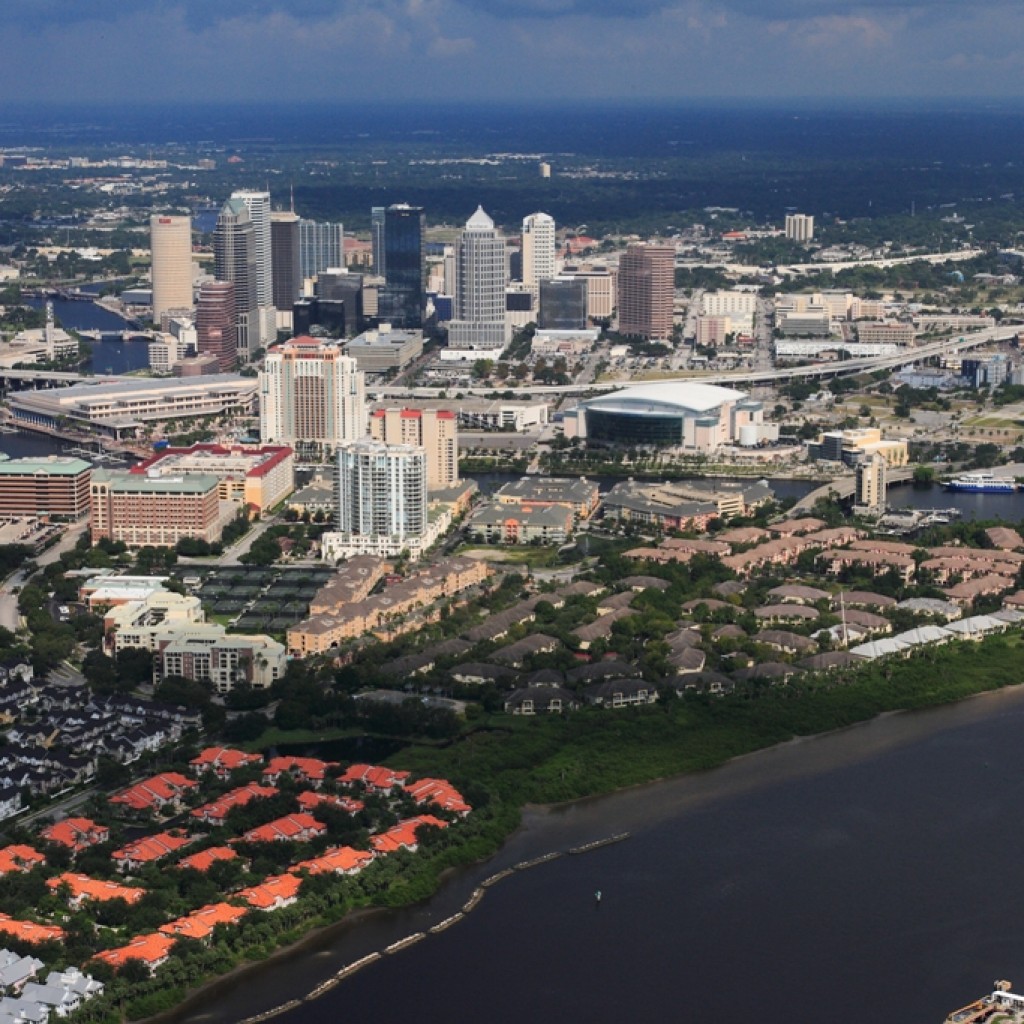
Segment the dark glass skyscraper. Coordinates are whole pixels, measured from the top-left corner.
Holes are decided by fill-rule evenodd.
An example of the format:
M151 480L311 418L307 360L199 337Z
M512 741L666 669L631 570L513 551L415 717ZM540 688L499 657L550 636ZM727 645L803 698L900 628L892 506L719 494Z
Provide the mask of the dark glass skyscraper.
M384 214L384 259L386 270L386 283L379 296L379 318L399 328L422 328L425 297L424 280L424 254L425 216L423 208L397 204L388 207Z

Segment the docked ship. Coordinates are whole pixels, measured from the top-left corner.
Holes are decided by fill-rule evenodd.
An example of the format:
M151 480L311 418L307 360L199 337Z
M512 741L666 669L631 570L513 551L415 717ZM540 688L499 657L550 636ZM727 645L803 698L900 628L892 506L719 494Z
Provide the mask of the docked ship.
M975 472L962 475L944 483L945 488L952 491L995 494L1012 493L1018 489L1015 480L1005 477L998 477L989 472Z

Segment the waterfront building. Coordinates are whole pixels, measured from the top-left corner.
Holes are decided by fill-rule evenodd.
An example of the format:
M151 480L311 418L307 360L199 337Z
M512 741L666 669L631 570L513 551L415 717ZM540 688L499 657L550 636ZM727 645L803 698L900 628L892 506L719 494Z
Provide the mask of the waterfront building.
M363 373L359 372L355 359L345 354L339 343L306 337L298 337L276 346L268 353L259 380L261 439L266 443L286 444L305 454L323 456L341 445L362 438L366 432L366 411Z
M78 519L89 510L89 484L92 472L92 464L78 458L54 456L42 458L22 458L12 459L0 454L0 517L17 516L52 516Z
M285 330L291 330L292 307L302 293L302 283L299 224L300 220L294 212L276 211L270 215L272 303L277 313L276 325Z
M100 469L93 472L90 484L90 531L93 544L102 539L122 541L130 547L173 547L183 538L193 538L213 543L219 540L224 524L218 499L219 479L211 474L193 474L167 478L154 478L127 472L114 472Z
M339 268L344 266L344 233L343 224L300 219L299 226L300 267L302 280L314 277L331 268Z
M790 240L802 243L812 241L814 233L814 216L805 214L796 213L785 215L785 237Z
M276 338L276 318L273 299L271 205L270 192L244 189L231 193L231 200L244 202L252 223L255 252L256 295L258 315L257 347L264 348Z
M378 313L381 318L399 328L422 328L425 299L425 215L423 209L405 204L395 204L386 208L383 217L383 242L385 286L380 290L378 298Z
M556 251L556 232L554 219L546 213L538 212L525 217L522 224L521 251L523 285L536 296L541 282L554 278L557 272Z
M807 443L808 458L813 461L841 462L853 466L878 454L882 456L889 467L900 467L909 464L908 442L902 438L883 438L880 428L869 427L823 432L816 442Z
M571 331L587 328L587 282L581 278L559 277L541 281L539 287L539 309L538 328L543 331Z
M588 519L596 510L599 502L599 489L597 485L583 477L577 479L536 476L528 476L504 485L495 493L494 500L497 505L520 505L538 508L557 506L569 508L576 520Z
M219 500L233 502L250 512L263 513L281 503L294 489L294 454L291 448L282 446L230 445L198 443L186 448L163 448L143 462L132 468L130 472L156 478L196 473L211 474L219 479Z
M382 557L399 555L403 550L418 549L427 530L428 522L426 453L422 447L402 444L390 445L373 439L341 445L338 452L336 533L341 536L334 544L335 549L347 547L350 554L376 554Z
M706 480L688 480L665 482L623 481L615 485L602 501L603 515L607 518L653 525L661 529L706 529L711 520L747 516L773 498L773 492L765 482L721 482Z
M235 288L234 283L223 281L205 282L200 288L196 312L196 346L199 354L216 357L218 370L223 373L228 373L235 369L238 359L237 340L235 324L236 311Z
M258 383L256 379L229 374L215 374L187 380L178 379L117 378L108 383L75 385L64 388L13 393L7 399L15 422L29 429L60 430L72 425L116 438L135 437L145 424L170 420L234 414L250 414L255 411Z
M856 505L876 511L885 510L887 495L887 476L888 462L883 454L876 452L861 460L856 467Z
M458 434L455 414L447 409L432 409L389 408L375 410L370 417L370 434L373 439L388 444L412 445L423 448L426 456L427 488L432 491L453 486L458 482Z
M506 278L505 241L496 230L492 219L479 206L456 241L456 285L454 293L454 317L449 324L449 347L455 349L480 349L501 352L511 339L505 309L506 303L505 290Z
M163 315L170 311L191 310L193 306L193 274L191 228L191 217L155 215L150 218L152 301L152 319L159 324Z
M650 340L666 340L671 337L673 321L675 251L673 246L646 244L630 244L620 261L618 280L618 326L620 334Z
M698 383L654 383L631 387L585 401L565 415L565 436L586 438L589 443L644 445L690 449L711 453L722 445L749 439L750 427L757 429L763 422L763 405L741 391Z
M235 308L234 313L235 344L238 360L249 361L261 346L260 333L260 311L258 298L257 257L255 230L248 208L243 200L232 198L221 209L214 232L214 258L215 276L218 281L231 283L234 287Z

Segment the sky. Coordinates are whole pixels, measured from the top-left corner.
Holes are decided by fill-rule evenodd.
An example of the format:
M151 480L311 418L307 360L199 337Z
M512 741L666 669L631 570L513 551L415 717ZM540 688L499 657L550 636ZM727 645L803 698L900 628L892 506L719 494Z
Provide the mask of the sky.
M387 101L648 98L666 99L735 98L988 97L1014 101L1024 95L1024 2L993 0L625 0L0 0L0 93L9 101L29 102L378 100Z

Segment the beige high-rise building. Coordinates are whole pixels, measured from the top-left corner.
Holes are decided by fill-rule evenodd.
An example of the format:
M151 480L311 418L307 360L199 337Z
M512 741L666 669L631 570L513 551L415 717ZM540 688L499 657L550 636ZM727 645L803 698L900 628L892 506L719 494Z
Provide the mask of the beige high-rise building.
M554 278L557 272L556 263L556 236L554 219L546 213L538 212L524 218L522 226L521 251L522 261L522 282L537 296L540 282Z
M259 385L261 438L266 442L286 444L296 449L300 456L326 455L343 444L363 438L366 433L364 374L358 370L355 358L346 355L337 342L303 336L273 347L267 354Z
M454 485L458 480L458 444L457 421L455 413L449 410L390 408L377 410L370 416L370 436L389 445L398 444L422 447L426 452L427 484L429 490L443 489Z
M797 214L787 214L785 220L785 235L787 239L798 242L807 242L813 240L814 230L814 219L813 215Z
M876 453L861 461L856 468L856 499L857 505L876 510L881 510L885 508L887 497L887 472L888 464L884 456Z
M193 309L191 218L187 216L175 216L153 215L150 220L152 266L153 320L159 324L163 314L171 310L189 310Z

